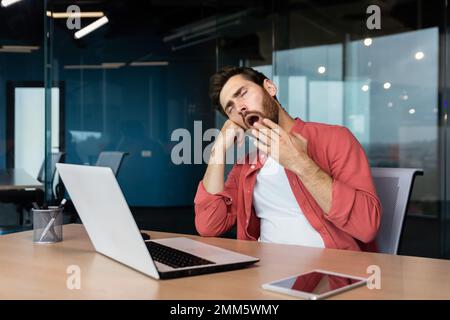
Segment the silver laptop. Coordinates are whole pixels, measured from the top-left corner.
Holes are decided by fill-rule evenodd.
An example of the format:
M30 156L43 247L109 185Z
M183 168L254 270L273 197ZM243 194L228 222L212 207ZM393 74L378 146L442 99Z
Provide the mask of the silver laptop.
M196 241L183 237L179 237L144 241L125 199L118 183L111 169L106 167L101 167L64 164L56 164L60 176L82 221L96 251L104 255L156 279L164 279L237 269L259 262L258 258L248 256Z

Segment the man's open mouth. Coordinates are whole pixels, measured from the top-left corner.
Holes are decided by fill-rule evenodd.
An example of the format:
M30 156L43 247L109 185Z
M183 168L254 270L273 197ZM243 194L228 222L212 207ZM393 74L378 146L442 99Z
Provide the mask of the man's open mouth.
M246 115L244 119L244 121L248 127L253 127L254 124L259 121L262 120L261 116L259 114L251 113L247 115Z

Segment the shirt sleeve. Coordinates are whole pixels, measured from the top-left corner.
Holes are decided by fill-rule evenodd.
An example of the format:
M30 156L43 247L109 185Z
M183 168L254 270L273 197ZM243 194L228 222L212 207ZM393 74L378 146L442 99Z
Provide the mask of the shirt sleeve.
M332 205L330 210L326 217L332 223L355 238L365 243L369 243L375 239L379 228L381 216L381 205L376 193L368 161L362 146L348 129L344 127L340 127L336 131L328 150L331 167L331 176L333 180L332 187Z
M236 215L237 211L236 204L238 189L238 185L240 170L240 165L235 164L233 168L230 172L226 181L223 191L215 194L209 193L205 188L202 181L200 181L194 201L195 215L195 225L198 233L202 236L218 236L224 233L233 227L236 222Z

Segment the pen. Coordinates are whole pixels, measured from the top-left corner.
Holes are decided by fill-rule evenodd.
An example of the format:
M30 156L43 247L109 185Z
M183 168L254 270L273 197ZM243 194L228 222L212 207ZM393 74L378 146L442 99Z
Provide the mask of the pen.
M59 206L59 208L62 208L65 204L67 201L65 198L63 198Z
M56 214L55 216L51 218L51 219L45 228L39 240L40 241L42 241L48 232L49 230L52 226L56 218ZM63 208L64 204L68 201L65 199L63 199L58 207L59 209ZM54 231L53 230L54 237L55 235L55 241L57 237Z
M55 216L54 218L53 216L45 228L39 240L40 241L42 241L44 237L45 237L48 232L50 228L53 224L55 220Z

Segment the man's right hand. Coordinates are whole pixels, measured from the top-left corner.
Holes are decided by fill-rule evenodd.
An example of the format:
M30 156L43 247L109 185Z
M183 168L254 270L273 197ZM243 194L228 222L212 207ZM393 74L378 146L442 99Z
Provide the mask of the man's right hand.
M203 184L207 192L215 194L224 190L224 178L225 156L227 150L237 142L239 146L242 146L245 140L245 134L243 128L230 120L227 120L224 124L219 135L216 139L216 141L212 149L207 169L203 180Z
M229 149L229 148L235 144L235 140L240 148L245 140L245 133L243 129L238 125L232 121L228 119L224 124L221 130L220 134L217 138L215 147L218 147L225 151Z

